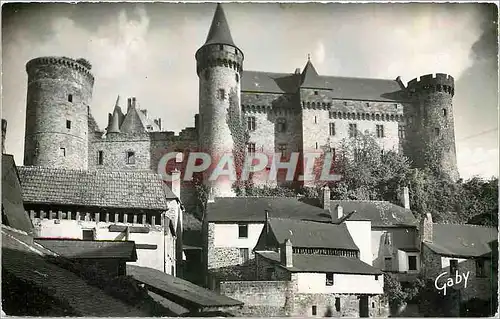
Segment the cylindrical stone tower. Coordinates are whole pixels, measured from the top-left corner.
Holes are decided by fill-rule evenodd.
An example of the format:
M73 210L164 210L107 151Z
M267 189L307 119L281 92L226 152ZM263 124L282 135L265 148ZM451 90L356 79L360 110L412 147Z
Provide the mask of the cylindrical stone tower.
M243 61L244 57L243 53L233 42L222 6L218 3L210 30L205 43L196 53L197 69L199 80L199 107L200 141L201 151L209 153L212 161L212 168L208 173L212 172L214 168L224 156L232 155L235 145L234 135L232 123L241 114L240 93L240 86ZM217 180L208 181L209 174L205 174L205 182L211 189L212 197L230 197L235 196L231 187L233 182L227 177L220 176Z
M454 80L452 76L437 73L434 77L432 74L421 76L420 79L414 79L408 83L408 92L414 105L409 117L409 123L411 135L409 139L410 144L408 149L410 157L413 161L415 166L422 168L427 167L438 173L441 173L456 181L459 177L457 166L454 125L453 106L452 101L454 94Z
M26 66L28 78L25 139L24 166L40 166L56 168L81 169L88 169L88 121L89 107L93 90L94 78L90 71L90 64L84 59L75 60L64 57L40 57L29 61Z

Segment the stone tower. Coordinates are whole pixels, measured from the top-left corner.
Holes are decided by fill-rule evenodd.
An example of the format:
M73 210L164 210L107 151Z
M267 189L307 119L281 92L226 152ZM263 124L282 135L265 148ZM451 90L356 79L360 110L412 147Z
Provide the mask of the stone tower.
M410 132L408 150L415 166L422 168L426 167L430 168L434 171L446 175L453 180L457 180L459 177L457 166L454 126L453 106L452 101L454 94L454 80L452 76L438 73L434 76L430 74L422 76L418 79L414 79L408 83L407 89L413 106L408 118L409 132Z
M241 114L240 89L242 67L244 56L242 51L234 44L222 6L218 3L213 19L205 44L196 52L197 72L199 79L199 87L200 141L201 151L211 154L213 167L208 171L213 171L214 167L223 156L232 154L235 144L232 133L231 117L229 110L237 111L237 115ZM206 185L210 187L212 196L217 197L221 196L230 197L234 196L231 182L228 177L221 176L216 181L208 181L206 173L204 177Z
M40 57L29 61L26 66L28 77L25 141L24 156L24 165L31 166L41 166L57 168L88 169L88 127L89 105L91 100L94 81L94 78L90 71L91 65L84 59L75 60L64 57Z

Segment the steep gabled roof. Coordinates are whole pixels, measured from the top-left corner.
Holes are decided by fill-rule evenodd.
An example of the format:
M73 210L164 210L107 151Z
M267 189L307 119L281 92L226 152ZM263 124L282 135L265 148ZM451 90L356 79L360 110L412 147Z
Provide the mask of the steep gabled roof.
M463 257L467 258L485 256L492 253L491 243L498 238L498 230L493 227L470 225L446 224L433 224L433 243L423 243L428 247L435 252L442 255L448 256Z
M331 89L331 88L318 74L311 61L309 59L302 73L301 78L301 87L304 88L310 88L327 89Z
M272 232L279 244L283 243L286 239L290 239L294 247L309 248L329 248L336 249L359 250L352 238L345 224L340 225L297 220L276 218L269 218L270 231Z
M216 44L223 44L230 45L236 47L233 41L225 14L221 4L218 3L216 8L210 29L206 40L205 45Z
M24 199L24 203L39 204L49 204L83 206L137 209L168 210L168 201L177 198L163 181L160 175L146 172L87 171L83 170L56 169L52 168L22 166L18 167Z
M6 221L5 221L9 226L29 233L33 233L33 225L29 217L24 208L22 192L21 186L17 169L12 155L2 154L2 214Z

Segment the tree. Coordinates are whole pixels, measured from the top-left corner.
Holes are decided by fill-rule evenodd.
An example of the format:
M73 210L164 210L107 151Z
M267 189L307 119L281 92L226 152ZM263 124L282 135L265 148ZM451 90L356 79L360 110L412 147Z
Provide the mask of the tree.
M398 312L400 308L404 307L409 301L413 300L418 297L421 291L425 286L424 282L421 278L417 278L416 280L409 283L404 288L398 279L396 275L389 273L384 273L384 294L389 301L390 308L392 313Z

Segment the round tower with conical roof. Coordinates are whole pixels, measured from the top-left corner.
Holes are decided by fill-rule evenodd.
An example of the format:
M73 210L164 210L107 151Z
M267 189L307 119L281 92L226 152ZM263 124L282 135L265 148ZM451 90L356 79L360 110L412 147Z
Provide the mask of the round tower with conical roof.
M24 158L24 166L42 166L54 168L88 169L88 127L89 109L94 83L94 78L90 71L91 66L85 59L76 60L64 57L41 57L30 60L25 67L28 75L26 118Z
M231 110L236 111L237 114L241 114L240 95L240 86L242 69L244 57L243 52L234 44L222 6L218 3L205 44L196 52L197 72L199 79L200 144L202 151L211 154L212 163L217 163L225 155L230 155L234 148L235 144L231 128ZM208 181L205 175L205 182L211 189L212 197L229 197L234 195L231 181L227 178L221 177L214 181Z

